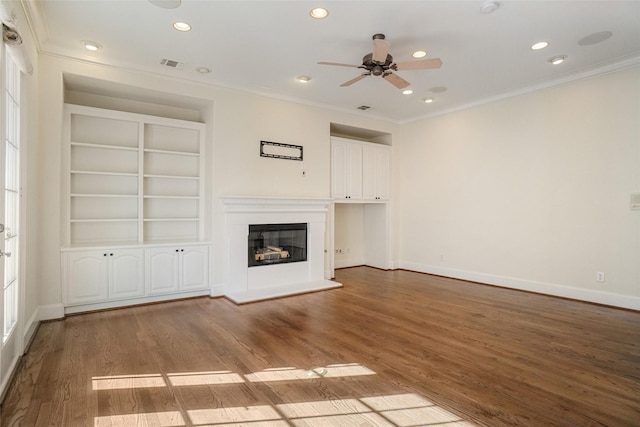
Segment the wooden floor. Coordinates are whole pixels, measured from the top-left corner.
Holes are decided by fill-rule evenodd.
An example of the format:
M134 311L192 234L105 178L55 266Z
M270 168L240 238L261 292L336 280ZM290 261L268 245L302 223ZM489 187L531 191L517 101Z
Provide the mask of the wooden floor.
M365 267L337 270L336 277L345 288L240 306L223 299L203 298L74 316L41 325L1 409L1 426L242 426L253 427L312 426L621 426L640 426L640 313L402 271L386 272Z

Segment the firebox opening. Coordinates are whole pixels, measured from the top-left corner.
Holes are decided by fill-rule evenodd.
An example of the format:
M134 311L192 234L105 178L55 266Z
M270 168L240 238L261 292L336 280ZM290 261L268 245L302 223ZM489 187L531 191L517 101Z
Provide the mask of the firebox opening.
M248 248L248 266L250 267L283 263L302 262L307 260L307 223L293 223L291 224L265 224L249 225Z

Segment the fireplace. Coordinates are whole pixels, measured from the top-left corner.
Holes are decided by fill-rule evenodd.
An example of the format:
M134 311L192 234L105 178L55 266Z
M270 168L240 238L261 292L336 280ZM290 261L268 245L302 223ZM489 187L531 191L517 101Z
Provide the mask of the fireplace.
M301 262L307 261L307 223L288 223L286 224L253 224L249 225L248 247L248 267L253 267L265 265Z
M325 268L325 240L328 209L332 201L328 199L303 199L235 196L222 196L220 199L224 207L226 236L227 278L224 295L238 304L272 298L341 287L341 284L330 280L330 270Z

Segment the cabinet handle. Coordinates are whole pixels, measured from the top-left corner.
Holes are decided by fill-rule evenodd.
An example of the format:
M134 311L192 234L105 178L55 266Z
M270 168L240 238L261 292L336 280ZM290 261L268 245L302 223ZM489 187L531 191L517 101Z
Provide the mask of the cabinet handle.
M176 249L175 252L179 252L179 249Z
M113 256L113 253L110 253L110 256Z
M107 253L105 253L102 255L106 257L107 255Z
M1 250L0 251L0 257L4 256L7 257L11 257L12 253L10 252L5 252Z

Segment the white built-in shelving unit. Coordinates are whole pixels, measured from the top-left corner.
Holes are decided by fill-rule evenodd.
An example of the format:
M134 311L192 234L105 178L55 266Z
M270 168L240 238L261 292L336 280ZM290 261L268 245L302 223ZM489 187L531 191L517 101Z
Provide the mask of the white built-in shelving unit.
M65 117L68 145L69 172L68 229L65 238L67 247L99 245L196 241L203 239L203 146L204 124L81 106L67 105Z
M185 247L196 249L201 259L196 263L203 271L194 273L201 283L190 283L189 291L208 288L208 245L204 240L204 141L205 127L203 123L67 104L65 108L63 161L67 172L63 184L64 203L62 231L64 284L73 288L66 291L65 306L110 302L116 297L145 297L145 289L154 288L149 278L142 276L145 254L141 253L130 264L132 273L123 277L132 279L132 289L126 292L107 292L118 288L106 282L124 278L111 270L118 264L105 259L118 256L118 250L164 250L175 254L175 260L166 259L179 265ZM84 270L107 277L105 284L84 294L85 283L95 284L91 276L84 277ZM104 266L90 265L101 257L105 257ZM179 292L181 287L177 286L166 293Z

